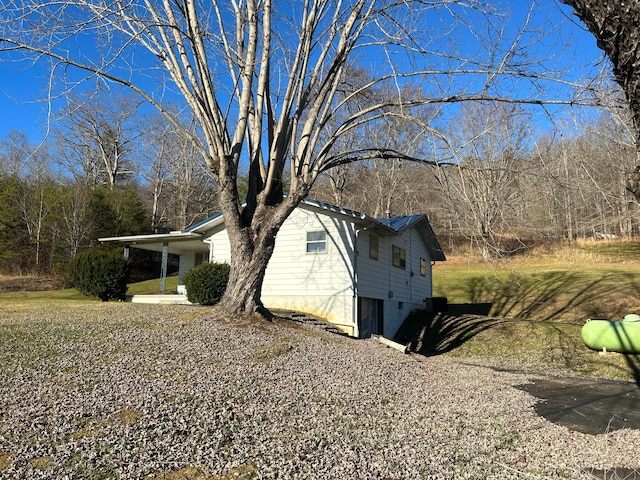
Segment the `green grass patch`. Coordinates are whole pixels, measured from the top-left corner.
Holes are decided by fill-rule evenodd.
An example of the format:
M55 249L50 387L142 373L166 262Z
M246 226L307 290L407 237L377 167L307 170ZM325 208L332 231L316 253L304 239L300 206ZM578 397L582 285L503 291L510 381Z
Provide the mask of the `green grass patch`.
M160 279L153 279L145 281L128 284L127 295L149 295L160 294ZM173 294L177 293L178 279L177 275L166 277L166 284L164 294Z
M0 304L23 303L45 304L52 303L74 303L101 302L96 298L87 297L76 289L70 288L66 289L45 291L33 291L11 292L0 294Z
M17 303L60 303L58 302L72 303L101 302L96 298L87 296L72 287L67 289L36 291L18 291L8 292L0 294L0 304ZM127 295L147 295L160 294L160 279L153 279L145 281L133 283L128 285ZM178 280L177 276L171 276L166 278L166 288L164 293L169 294L175 294L177 291Z
M396 337L396 341L409 345L413 351L426 355L446 355L505 369L537 371L543 373L566 374L597 378L636 380L640 377L640 355L630 355L615 353L603 355L586 347L580 335L581 325L552 322L515 320L469 315L430 314L415 311Z
M569 246L514 259L486 263L450 255L450 261L437 264L433 269L434 295L447 297L450 312L408 322L398 334L398 342L411 344L413 349L429 355L442 354L468 358L502 368L562 372L567 374L616 379L640 379L640 356L615 353L601 355L585 346L580 335L581 326L590 318L622 319L628 313L640 313L640 242L636 241L575 242Z
M521 262L479 263L464 265L459 264L448 265L444 263L436 266L433 271L434 295L447 297L449 303L483 305L487 314L493 316L583 324L589 318L623 318L626 314L640 311L640 264L625 264L557 262L541 263L537 261Z

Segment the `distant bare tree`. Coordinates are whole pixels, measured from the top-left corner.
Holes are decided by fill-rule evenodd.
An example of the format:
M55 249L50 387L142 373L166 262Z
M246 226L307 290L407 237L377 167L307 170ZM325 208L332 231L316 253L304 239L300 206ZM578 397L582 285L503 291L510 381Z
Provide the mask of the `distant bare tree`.
M85 247L89 244L89 239L93 230L93 224L91 220L88 206L89 202L89 189L83 184L65 184L64 193L60 200L59 208L60 210L59 215L61 219L59 231L62 247L69 258L73 258Z
M506 252L499 235L509 228L508 215L521 201L518 181L523 171L524 161L527 155L526 140L529 134L525 113L517 106L490 102L464 104L460 116L453 121L452 143L461 147L456 153L458 160L456 166L441 169L442 180L448 193L451 206L472 237L480 246L483 258L486 262Z
M136 115L140 102L133 101L130 97L115 97L99 91L80 97L69 97L67 107L61 123L64 127L57 131L56 140L60 162L68 172L72 173L76 180L81 180L91 187L106 184L112 187L125 176L135 173L132 157L138 145L140 135L143 130Z
M30 157L33 152L33 148L30 144L26 133L16 130L11 130L5 137L0 140L0 176L22 176L28 167Z
M156 116L149 122L150 128L145 137L145 147L141 153L146 158L145 162L146 166L141 173L146 178L151 199L152 228L156 229L161 228L173 228L182 229L201 219L217 211L217 187L200 153L195 149L192 141L161 116Z

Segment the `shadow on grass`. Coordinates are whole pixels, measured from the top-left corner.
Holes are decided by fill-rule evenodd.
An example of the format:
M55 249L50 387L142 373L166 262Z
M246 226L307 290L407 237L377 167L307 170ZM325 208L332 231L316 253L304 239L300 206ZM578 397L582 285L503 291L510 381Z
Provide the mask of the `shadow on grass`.
M640 388L640 354L627 354L613 353L603 356L589 349L581 339L578 326L554 322L518 320L485 316L486 312L491 308L489 304L472 304L458 305L449 305L449 311L432 313L421 310L413 311L400 327L393 340L408 347L410 351L425 356L440 355L458 349L481 333L491 329L496 331L487 339L493 347L487 349L478 344L480 355L491 356L511 355L536 358L554 368L567 371L569 375L587 375L596 378L624 378L633 379Z
M503 322L503 320L486 316L491 306L490 304L449 304L447 312L428 313L422 310L412 312L395 335L394 340L404 345L408 345L411 351L427 356L432 355L437 355L448 352L460 346L484 330Z
M625 302L617 300L640 297L640 285L636 275L618 272L605 274L597 278L590 277L580 272L553 271L530 275L523 275L512 272L507 278L491 277L475 277L468 279L466 296L475 304L491 304L490 314L495 317L523 318L550 321L569 321L580 324L588 318L620 318L630 311L624 311Z

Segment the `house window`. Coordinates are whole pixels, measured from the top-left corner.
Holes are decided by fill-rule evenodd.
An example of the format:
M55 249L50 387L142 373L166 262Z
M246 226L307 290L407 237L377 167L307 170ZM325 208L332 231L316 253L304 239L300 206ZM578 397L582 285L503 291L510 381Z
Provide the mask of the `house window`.
M205 262L208 262L209 258L208 259L209 255L208 253L203 253L199 252L195 254L194 265L195 266L197 266Z
M393 244L392 249L393 266L404 269L406 268L406 251L403 249L394 245Z
M378 260L378 238L376 234L370 233L369 236L369 258L373 259Z
M306 241L306 253L319 253L326 252L326 231L314 231L312 232L307 232Z
M426 259L424 258L420 258L420 275L422 276L426 276L427 269L426 264Z

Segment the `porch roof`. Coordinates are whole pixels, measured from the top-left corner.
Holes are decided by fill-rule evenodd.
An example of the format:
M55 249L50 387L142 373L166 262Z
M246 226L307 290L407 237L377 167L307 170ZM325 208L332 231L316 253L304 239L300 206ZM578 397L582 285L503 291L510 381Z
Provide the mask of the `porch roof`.
M99 238L99 242L108 242L139 249L158 252L162 252L164 243L168 245L168 253L181 255L186 252L205 252L209 250L209 246L204 241L203 234L195 232L183 232L177 231L164 234L156 234L108 237Z

